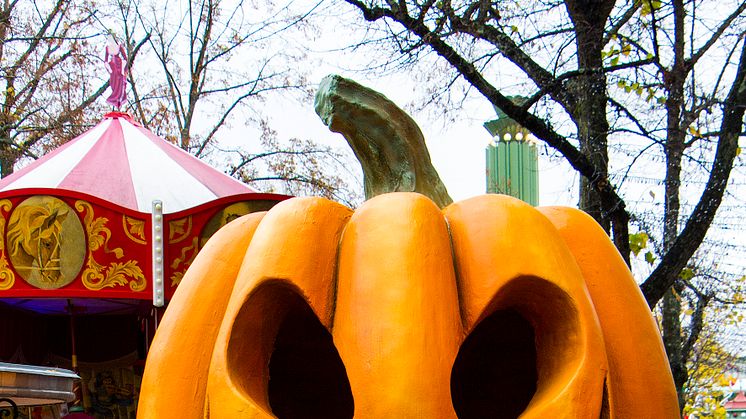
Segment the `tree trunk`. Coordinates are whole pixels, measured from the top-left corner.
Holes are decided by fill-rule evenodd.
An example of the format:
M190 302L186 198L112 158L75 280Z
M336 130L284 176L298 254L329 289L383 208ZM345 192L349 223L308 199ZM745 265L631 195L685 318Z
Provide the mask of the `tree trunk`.
M686 128L683 124L687 113L684 96L684 89L687 73L684 57L685 40L684 35L684 6L682 0L674 0L674 60L672 68L664 78L667 95L666 101L667 119L667 134L665 146L666 165L663 246L664 254L670 251L679 233L680 196L682 161L685 148ZM688 379L687 358L684 353L681 323L681 305L680 296L684 286L675 278L668 279L674 284L662 299L662 319L663 325L662 336L666 349L678 396L680 412L684 410L685 400L684 387Z
M681 330L681 323L680 319L681 305L679 293L682 289L680 288L672 287L664 296L662 300L662 333L664 344L668 358L677 392L680 412L685 404L685 395L683 391L683 387L688 378L688 372L683 351L683 340Z
M4 178L14 172L14 166L17 160L17 155L12 150L8 131L3 124L0 128L0 178Z
M614 3L614 1L572 0L565 3L575 28L578 66L581 74L571 82L576 99L577 106L571 113L578 130L580 150L594 165L598 171L596 180L581 177L579 195L579 207L588 213L609 233L611 225L609 215L609 208L605 208L601 196L592 185L598 182L608 182L608 163L607 140L609 126L606 116L606 106L608 95L606 91L606 77L602 70L603 64L602 52L604 44L603 37L605 25Z
M683 290L683 285L679 282L675 282L673 287L667 291L662 300L662 335L678 396L680 410L685 406L685 400L684 387L688 379L687 358L683 351L683 336L681 324L681 306L680 295ZM683 135L677 127L668 129L669 135L666 153L667 159L667 167L665 183L664 238L664 252L669 251L678 234L678 221L680 208L679 195L681 164L683 153Z

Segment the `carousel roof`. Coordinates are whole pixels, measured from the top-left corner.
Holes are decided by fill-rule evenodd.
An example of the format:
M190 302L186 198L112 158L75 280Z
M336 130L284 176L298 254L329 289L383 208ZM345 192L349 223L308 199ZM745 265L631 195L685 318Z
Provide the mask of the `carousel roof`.
M725 409L728 411L746 411L746 395L743 391L739 391L735 398L725 403Z
M104 120L90 130L0 181L0 192L12 190L38 188L50 188L63 189L92 195L127 208L150 213L154 199L162 201L164 212L171 213L194 207L222 197L256 192L255 190L208 165L141 126L125 113L112 112L104 115Z

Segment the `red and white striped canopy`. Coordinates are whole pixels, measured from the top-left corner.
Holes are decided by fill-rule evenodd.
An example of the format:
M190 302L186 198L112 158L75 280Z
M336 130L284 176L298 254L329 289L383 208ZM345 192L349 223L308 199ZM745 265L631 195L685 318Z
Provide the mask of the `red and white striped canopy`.
M221 197L257 192L246 185L215 169L144 128L127 114L112 112L104 116L104 120L92 129L18 171L0 180L0 192L31 188L53 188L85 193L134 210L150 213L154 199L162 201L164 212L171 213L194 207Z

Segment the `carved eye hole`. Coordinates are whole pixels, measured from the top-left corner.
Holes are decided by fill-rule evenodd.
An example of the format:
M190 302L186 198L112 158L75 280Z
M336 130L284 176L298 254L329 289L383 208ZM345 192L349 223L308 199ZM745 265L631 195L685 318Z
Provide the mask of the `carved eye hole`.
M279 329L269 364L269 379L268 388L270 405L274 414L280 419L291 418L352 418L354 409L351 389L345 369L330 334L305 302L301 300L288 312Z
M485 311L487 315L474 329L463 343L452 368L451 387L453 406L459 418L516 418L532 409L533 401L538 406L556 398L576 374L584 356L578 313L574 302L567 293L552 283L540 278L527 276L515 279L504 285Z
M258 406L281 419L306 418L352 418L354 410L352 394L346 371L330 334L295 288L279 281L271 281L258 287L247 300L235 319L228 348L228 364L233 382Z
M533 329L527 320L514 310L496 310L482 321L463 342L453 367L451 379L451 391L454 408L459 418L516 418L523 412L535 393L537 380L536 355Z

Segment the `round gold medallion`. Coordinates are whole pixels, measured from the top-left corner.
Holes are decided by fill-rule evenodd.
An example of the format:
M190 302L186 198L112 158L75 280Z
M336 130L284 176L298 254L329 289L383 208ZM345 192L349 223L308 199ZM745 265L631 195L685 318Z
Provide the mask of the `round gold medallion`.
M5 240L10 261L14 269L27 282L35 287L43 289L57 289L71 283L79 273L85 259L86 249L85 237L83 227L74 210L60 199L45 195L31 197L25 200L14 209L9 219Z

